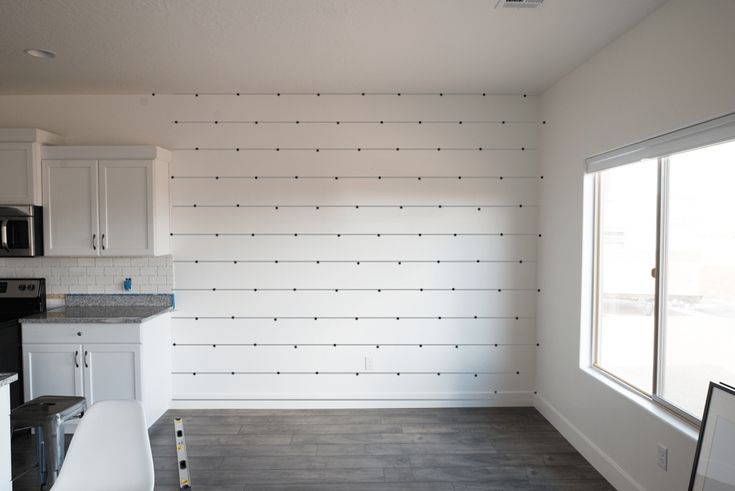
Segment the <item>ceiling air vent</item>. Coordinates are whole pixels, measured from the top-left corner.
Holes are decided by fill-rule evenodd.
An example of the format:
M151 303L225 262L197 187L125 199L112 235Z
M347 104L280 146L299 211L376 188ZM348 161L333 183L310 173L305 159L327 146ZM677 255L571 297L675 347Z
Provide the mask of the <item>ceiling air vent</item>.
M544 0L498 0L495 8L537 8L541 6Z

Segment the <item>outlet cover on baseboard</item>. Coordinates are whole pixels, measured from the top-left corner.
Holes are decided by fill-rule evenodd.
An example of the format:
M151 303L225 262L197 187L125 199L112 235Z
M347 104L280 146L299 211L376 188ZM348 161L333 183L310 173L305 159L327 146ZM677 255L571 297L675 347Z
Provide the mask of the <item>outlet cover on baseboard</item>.
M658 443L657 448L657 465L662 469L667 471L668 457L668 448L664 446L660 443Z

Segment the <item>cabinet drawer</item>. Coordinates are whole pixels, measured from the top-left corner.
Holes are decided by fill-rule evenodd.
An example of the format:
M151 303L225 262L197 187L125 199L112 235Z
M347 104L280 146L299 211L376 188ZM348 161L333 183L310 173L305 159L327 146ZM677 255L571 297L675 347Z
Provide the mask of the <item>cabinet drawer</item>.
M44 343L70 343L77 344L100 343L119 343L140 344L140 324L48 324L22 323L23 344Z

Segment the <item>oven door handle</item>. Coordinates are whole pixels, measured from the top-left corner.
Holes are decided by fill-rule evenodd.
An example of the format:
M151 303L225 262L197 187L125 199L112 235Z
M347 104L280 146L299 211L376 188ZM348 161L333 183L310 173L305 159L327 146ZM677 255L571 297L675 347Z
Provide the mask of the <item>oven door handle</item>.
M7 234L8 220L4 219L0 225L0 240L2 248L6 251L10 253L10 247L8 243L8 232Z

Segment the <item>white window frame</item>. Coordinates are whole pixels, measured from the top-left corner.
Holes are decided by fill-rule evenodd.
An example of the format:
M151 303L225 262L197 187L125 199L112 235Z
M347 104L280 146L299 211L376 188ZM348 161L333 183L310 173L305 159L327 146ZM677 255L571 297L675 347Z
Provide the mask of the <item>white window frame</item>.
M666 255L666 215L668 207L666 194L668 158L673 154L735 140L735 112L659 136L590 157L585 160L585 171L594 178L593 197L593 241L591 350L591 367L634 392L644 396L698 428L702 421L660 397L663 339L660 322L663 308L659 299L665 298L665 273L662 260ZM652 390L650 395L597 364L600 320L598 302L600 291L600 247L601 201L600 172L612 168L636 163L646 159L657 159L658 170L655 273L654 316L654 346Z

